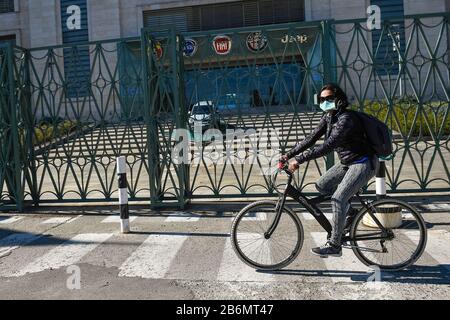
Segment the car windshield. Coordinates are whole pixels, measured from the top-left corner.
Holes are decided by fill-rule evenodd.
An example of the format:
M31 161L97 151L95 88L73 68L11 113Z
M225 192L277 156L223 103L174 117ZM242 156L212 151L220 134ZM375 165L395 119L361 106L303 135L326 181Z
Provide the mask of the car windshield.
M210 114L210 107L207 105L198 105L193 107L193 114Z

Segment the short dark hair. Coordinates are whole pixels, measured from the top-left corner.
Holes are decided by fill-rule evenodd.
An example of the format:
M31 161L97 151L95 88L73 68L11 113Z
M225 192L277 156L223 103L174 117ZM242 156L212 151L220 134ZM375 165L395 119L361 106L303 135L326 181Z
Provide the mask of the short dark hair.
M334 94L336 98L335 100L338 108L346 108L348 105L348 99L346 94L345 93L337 84L333 83L329 83L324 85L321 89L319 93L319 97L324 90L328 90L333 91Z

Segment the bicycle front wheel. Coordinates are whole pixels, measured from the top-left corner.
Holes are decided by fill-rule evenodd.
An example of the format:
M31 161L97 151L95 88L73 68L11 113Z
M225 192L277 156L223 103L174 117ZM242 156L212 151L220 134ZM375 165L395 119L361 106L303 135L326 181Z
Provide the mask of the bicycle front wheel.
M351 243L353 251L360 261L369 266L376 266L382 269L394 271L403 269L411 265L419 259L425 249L427 237L427 232L425 223L422 217L414 207L402 201L388 198L375 201L369 205L370 212L374 215L369 214L369 210L365 209L358 214L353 222L350 232ZM380 228L380 223L383 228Z
M239 212L232 224L231 235L231 241L235 252L242 261L253 268L267 270L275 270L283 268L295 260L299 253L303 244L304 236L302 224L294 212L288 208L284 206L278 226L270 238L266 239L264 234L268 230L275 218L276 214L276 201L258 201L247 206Z

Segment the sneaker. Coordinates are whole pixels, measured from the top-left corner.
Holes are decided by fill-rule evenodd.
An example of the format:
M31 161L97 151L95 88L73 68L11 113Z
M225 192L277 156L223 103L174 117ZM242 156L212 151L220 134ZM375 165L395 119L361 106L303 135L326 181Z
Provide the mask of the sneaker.
M354 218L359 211L357 209L350 207L350 208L347 214L344 226L343 233L344 235L348 233L350 230L350 228Z
M331 256L338 257L342 256L342 248L341 246L337 246L333 244L329 241L326 241L328 242L324 245L320 247L312 248L311 251L313 254L318 255L324 258Z

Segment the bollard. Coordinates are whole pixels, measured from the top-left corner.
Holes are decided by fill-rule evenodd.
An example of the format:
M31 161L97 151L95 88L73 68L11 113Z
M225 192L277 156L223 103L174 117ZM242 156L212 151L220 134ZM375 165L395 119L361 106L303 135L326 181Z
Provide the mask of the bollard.
M117 171L118 177L119 199L120 218L121 226L121 232L126 233L130 232L129 218L128 197L127 189L126 166L125 156L117 157Z
M399 227L402 223L402 219L401 208L396 206L388 205L384 205L382 206L377 206L377 211L375 215L382 225L387 228L394 228ZM378 170L376 174L376 194L377 200L380 199L385 198L387 193L386 190L386 185L385 172L386 174L385 160L379 158L379 166ZM365 215L363 219L363 224L369 227L378 228L377 224L375 222L369 215Z
M386 188L385 173L386 171L385 162L383 159L379 159L379 167L377 172L376 173L376 194L377 200L386 197Z

